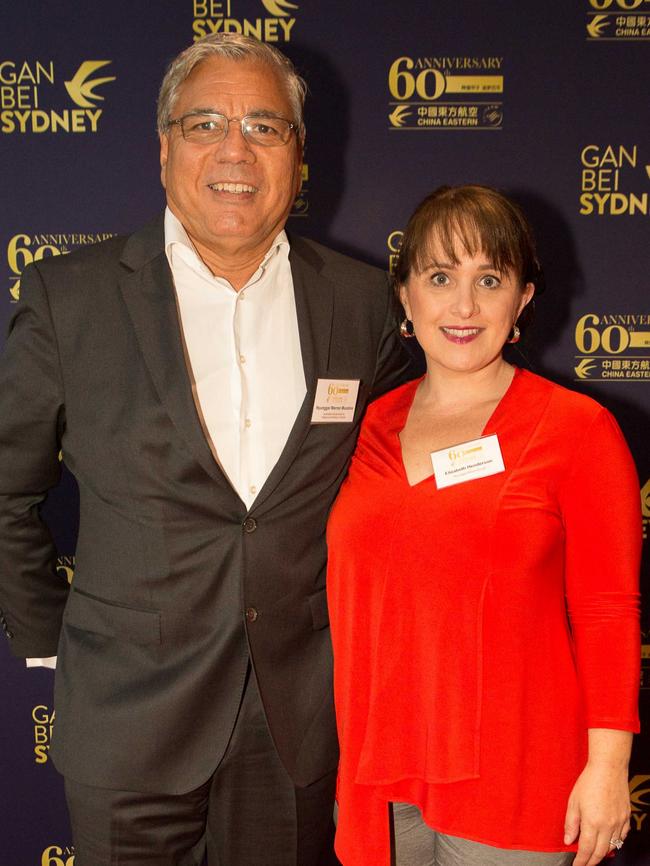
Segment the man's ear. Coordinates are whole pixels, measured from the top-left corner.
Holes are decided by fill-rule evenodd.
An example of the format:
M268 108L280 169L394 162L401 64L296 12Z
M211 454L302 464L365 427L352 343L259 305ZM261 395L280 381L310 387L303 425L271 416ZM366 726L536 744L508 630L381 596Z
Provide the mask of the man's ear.
M163 188L166 188L166 167L168 156L169 141L167 134L162 134L159 136L160 146L160 155L161 177L161 181Z

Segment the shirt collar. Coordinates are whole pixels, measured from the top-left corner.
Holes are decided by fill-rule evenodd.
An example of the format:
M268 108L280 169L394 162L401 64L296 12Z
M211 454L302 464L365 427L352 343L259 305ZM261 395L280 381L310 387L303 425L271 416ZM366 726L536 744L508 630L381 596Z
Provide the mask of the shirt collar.
M200 257L180 220L175 216L168 206L165 211L164 224L164 235L165 251L170 267L174 270L174 256L178 253L188 265L198 272L213 279L216 278ZM278 254L288 258L290 244L284 228L276 235L258 268L249 281L249 285L257 281L264 272L269 261Z

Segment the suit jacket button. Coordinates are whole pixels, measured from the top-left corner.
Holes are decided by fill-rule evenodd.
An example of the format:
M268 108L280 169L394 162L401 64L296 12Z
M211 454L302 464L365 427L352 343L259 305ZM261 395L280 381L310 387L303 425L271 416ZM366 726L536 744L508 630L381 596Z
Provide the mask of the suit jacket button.
M257 527L257 523L255 519L251 517L247 517L243 523L243 530L247 533L251 533L255 531Z
M248 607L245 612L247 620L250 622L254 622L258 617L258 611L253 607Z
M7 638L11 640L14 636L13 632L9 631L10 630L5 629L5 631Z

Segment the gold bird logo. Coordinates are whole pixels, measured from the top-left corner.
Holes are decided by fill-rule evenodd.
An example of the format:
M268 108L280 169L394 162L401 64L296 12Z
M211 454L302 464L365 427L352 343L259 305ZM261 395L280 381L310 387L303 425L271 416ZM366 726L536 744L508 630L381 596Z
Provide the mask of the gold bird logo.
M632 812L647 811L650 807L650 802L644 798L650 794L650 775L635 775L630 781L629 785L631 798Z
M76 104L85 108L91 108L95 106L95 101L104 100L103 96L94 93L94 89L98 86L115 80L115 76L91 79L90 76L99 69L111 63L111 61L88 60L83 62L71 80L65 82L65 86L69 95Z
M592 38L598 38L602 36L604 29L608 26L607 15L595 15L587 26L587 31Z
M398 105L389 116L389 119L393 127L399 128L403 126L411 112L408 106L402 105Z
M276 17L286 17L290 15L290 12L285 10L297 10L299 7L288 0L261 0L264 6L270 14Z
M580 362L574 369L577 376L581 379L585 379L590 377L591 372L595 366L594 360L590 358L583 358Z

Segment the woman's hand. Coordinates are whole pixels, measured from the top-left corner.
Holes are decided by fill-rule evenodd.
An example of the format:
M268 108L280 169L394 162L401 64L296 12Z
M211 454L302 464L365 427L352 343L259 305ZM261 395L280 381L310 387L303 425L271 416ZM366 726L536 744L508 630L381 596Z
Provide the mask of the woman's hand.
M628 782L628 765L631 742L631 734L621 731L593 729L589 731L589 760L570 794L565 822L565 844L570 844L578 839L578 850L573 866L596 866L614 847L609 843L614 839L624 840L630 828L630 802Z

